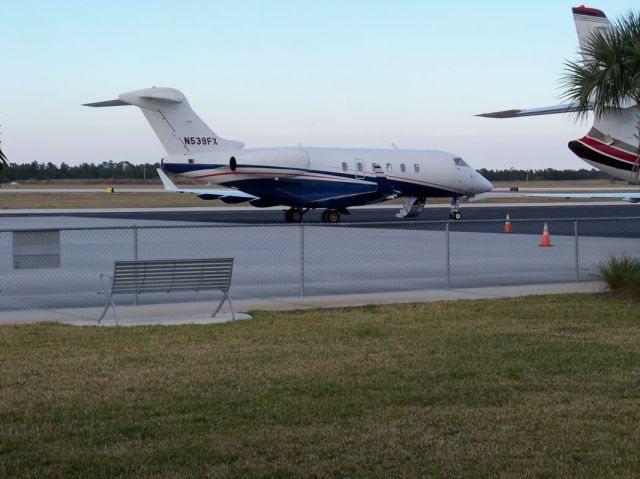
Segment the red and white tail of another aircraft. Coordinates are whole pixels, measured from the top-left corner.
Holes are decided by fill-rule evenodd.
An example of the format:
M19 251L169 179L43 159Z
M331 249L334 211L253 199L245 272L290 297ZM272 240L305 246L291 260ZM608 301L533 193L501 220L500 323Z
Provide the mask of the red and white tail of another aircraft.
M621 111L595 118L592 127L584 137L569 142L567 147L579 157L592 166L612 176L634 184L640 184L638 157L638 139L635 135L635 125L639 106L630 100ZM580 6L572 9L580 47L584 56L585 46L594 31L610 29L612 25L602 10ZM576 103L570 103L538 108L508 110L477 115L492 118L509 118L574 112L578 109ZM528 194L519 196L570 198L620 198L633 202L640 202L640 193L600 193L596 194Z

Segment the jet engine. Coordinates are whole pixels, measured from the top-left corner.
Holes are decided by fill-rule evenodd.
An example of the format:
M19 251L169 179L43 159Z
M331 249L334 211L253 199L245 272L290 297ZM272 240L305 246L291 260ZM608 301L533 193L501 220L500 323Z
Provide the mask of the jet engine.
M229 166L230 170L239 174L246 173L251 173L252 177L261 176L261 172L266 177L273 177L279 170L284 175L296 174L297 171L309 169L310 159L308 154L304 149L298 148L286 148L282 149L269 149L249 151L241 151L229 158Z

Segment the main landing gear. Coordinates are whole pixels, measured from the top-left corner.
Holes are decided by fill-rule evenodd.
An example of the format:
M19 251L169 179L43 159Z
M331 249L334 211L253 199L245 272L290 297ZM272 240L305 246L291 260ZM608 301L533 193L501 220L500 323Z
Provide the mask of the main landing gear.
M300 208L289 208L291 209L285 211L285 218L286 222L291 223L299 223L302 221L304 213Z
M321 216L322 222L327 223L338 223L340 220L340 212L337 210L325 210L322 214Z
M284 212L284 219L289 223L301 223L304 215L310 209L308 208L304 211L300 208L290 208ZM339 223L341 214L342 213L350 214L348 211L328 210L324 210L321 217L323 223Z
M449 217L453 220L459 220L463 217L462 216L459 210L459 198L457 197L453 197L451 203Z
M297 208L293 207L285 211L285 219L287 223L298 223L302 222L303 217L306 212L309 211L309 207L303 211L301 208ZM342 211L329 209L322 212L321 218L323 223L338 223L341 217L341 213L349 214L346 209Z

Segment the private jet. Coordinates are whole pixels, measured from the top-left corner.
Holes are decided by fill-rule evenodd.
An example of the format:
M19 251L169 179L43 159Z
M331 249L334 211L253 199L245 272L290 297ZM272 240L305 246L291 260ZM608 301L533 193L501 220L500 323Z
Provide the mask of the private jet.
M492 189L492 184L457 155L435 150L369 149L287 147L247 149L243 142L225 139L216 134L193 111L183 93L173 88L155 87L119 94L119 99L85 104L91 107L105 107L131 105L139 107L167 152L161 163L162 170L226 188L178 188L163 172L159 172L166 190L179 193L193 193L204 199L218 199L227 203L247 202L256 207L286 206L285 221L294 223L301 222L305 213L311 209L323 209L322 222L337 223L342 214L349 214L348 208L402 198L407 199L395 216L399 218L415 217L422 212L428 197L451 197L450 219L460 220L459 199L465 197L471 199Z

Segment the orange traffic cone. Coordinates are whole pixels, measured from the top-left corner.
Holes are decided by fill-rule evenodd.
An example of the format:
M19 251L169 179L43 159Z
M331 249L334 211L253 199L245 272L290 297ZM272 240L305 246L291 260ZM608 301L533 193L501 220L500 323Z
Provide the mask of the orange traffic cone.
M550 247L552 246L549 233L549 229L546 221L544 224L542 237L541 240L540 247Z
M504 233L506 234L510 234L512 231L511 223L510 222L510 217L508 213L506 216L506 220L504 229Z

